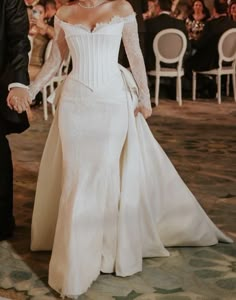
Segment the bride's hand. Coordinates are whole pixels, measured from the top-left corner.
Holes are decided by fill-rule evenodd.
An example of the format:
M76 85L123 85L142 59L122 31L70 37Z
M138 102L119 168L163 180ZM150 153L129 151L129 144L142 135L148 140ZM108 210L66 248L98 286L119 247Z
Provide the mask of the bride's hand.
M144 106L141 105L137 107L134 112L134 113L136 117L139 112L143 115L143 117L146 119L152 115L152 109L144 107Z

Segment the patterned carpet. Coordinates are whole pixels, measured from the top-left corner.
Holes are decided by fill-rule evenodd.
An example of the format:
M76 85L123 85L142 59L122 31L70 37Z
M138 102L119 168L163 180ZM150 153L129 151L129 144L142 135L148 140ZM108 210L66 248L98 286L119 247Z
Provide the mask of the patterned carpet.
M236 241L236 104L230 99L224 99L222 105L218 105L215 100L208 101L204 100L195 102L185 100L182 108L178 107L175 101L162 100L149 122L153 133L170 158L185 181L214 222ZM86 294L82 295L79 300L191 300L236 300L236 244L219 244L211 247L188 247L168 248L171 254L170 258L159 258L145 259L143 265L143 272L126 278L122 278L111 275L101 275L91 287ZM50 252L31 253L29 249L31 217L38 169L40 158L50 123L43 120L42 107L33 110L33 119L31 129L21 135L14 135L10 137L13 153L15 173L15 212L17 227L14 238L8 241L0 242L0 296L12 299L25 299L42 300L59 299L59 296L48 287L47 282L48 263L50 258Z

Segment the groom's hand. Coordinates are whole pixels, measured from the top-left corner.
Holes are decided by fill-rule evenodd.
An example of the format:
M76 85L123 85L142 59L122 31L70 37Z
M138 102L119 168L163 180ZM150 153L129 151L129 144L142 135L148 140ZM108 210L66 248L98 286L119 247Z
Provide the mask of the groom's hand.
M19 113L23 113L22 112L27 110L28 109L31 102L31 100L29 94L28 89L19 87L15 87L10 90L10 91L7 98L7 104L11 110L12 109L13 109Z

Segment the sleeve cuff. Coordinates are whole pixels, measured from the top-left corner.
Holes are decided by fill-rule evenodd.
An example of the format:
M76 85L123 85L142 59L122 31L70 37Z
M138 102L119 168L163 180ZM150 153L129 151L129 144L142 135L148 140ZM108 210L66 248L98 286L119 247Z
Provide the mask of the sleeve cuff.
M8 91L10 91L10 89L15 88L24 88L29 89L29 87L23 84L19 83L15 82L17 83L12 83L8 85Z

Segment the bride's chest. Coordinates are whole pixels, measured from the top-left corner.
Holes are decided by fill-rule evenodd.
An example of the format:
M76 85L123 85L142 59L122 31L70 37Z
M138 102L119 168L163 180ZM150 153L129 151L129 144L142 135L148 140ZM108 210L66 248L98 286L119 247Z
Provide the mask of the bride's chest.
M62 21L61 25L63 30L64 30L66 38L71 37L85 37L88 39L94 39L94 37L99 38L106 40L112 39L112 38L116 37L118 38L122 36L122 33L124 25L123 22L117 22L101 23L97 23L92 30L89 27L82 24L70 24Z

